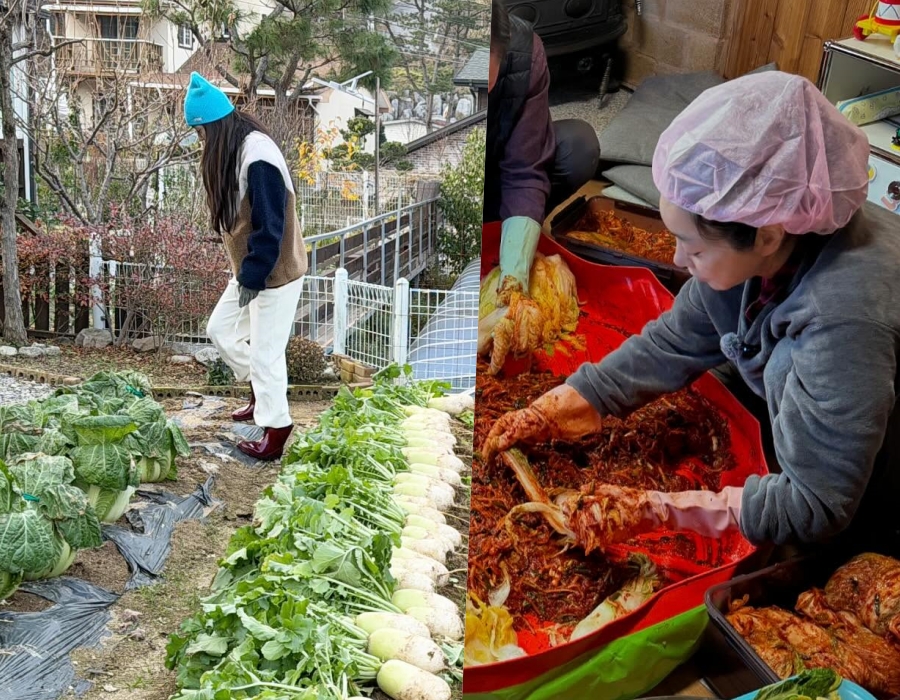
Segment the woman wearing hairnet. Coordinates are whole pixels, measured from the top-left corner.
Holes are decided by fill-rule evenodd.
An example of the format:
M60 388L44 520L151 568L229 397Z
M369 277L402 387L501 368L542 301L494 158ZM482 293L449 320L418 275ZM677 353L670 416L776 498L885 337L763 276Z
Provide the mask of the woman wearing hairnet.
M493 428L484 452L487 459L517 443L579 438L600 429L605 415L622 417L663 394L682 389L708 370L729 361L754 393L766 401L780 473L749 477L743 487L714 492L628 492L635 505L634 522L615 537L620 540L660 527L689 529L712 535L737 526L753 544L819 543L856 527L900 537L900 519L893 513L900 495L900 411L895 411L900 313L900 232L897 216L866 202L868 143L863 132L843 117L807 79L777 71L739 78L706 91L678 117L660 139L653 161L653 178L662 195L660 206L664 222L677 239L675 262L693 274L668 311L597 364L584 364L565 384L543 395L528 408L505 415Z

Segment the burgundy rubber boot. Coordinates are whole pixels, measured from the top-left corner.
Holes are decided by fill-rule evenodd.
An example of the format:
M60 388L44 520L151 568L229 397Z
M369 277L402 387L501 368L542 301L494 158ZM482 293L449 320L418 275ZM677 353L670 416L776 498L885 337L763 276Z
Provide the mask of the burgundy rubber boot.
M283 454L285 445L293 429L293 424L283 428L266 428L263 437L260 441L241 441L237 446L244 454L262 461L271 461L279 459Z
M245 422L253 420L255 405L256 401L254 391L251 383L250 388L250 400L248 405L232 413L232 419L236 422Z

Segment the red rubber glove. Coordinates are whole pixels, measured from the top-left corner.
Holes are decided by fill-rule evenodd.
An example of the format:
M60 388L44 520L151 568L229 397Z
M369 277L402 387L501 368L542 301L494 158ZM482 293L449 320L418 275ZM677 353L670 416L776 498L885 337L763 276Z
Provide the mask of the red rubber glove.
M547 442L554 439L574 441L601 430L602 420L599 414L574 388L564 384L546 393L533 402L528 408L506 414L495 423L482 449L482 456L488 464L498 452L503 452L520 443L536 443Z

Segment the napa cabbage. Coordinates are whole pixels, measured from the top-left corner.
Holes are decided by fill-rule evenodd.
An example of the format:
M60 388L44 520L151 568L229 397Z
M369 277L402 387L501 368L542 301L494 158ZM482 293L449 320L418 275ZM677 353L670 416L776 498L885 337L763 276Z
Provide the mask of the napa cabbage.
M64 456L23 455L7 464L0 461L0 600L13 593L22 581L59 576L71 566L77 550L96 547L102 544L99 520L85 493L74 485L75 474L72 462Z
M480 284L478 353L490 356L490 372L494 374L499 371L508 356L521 357L541 349L550 351L559 340L568 338L575 332L580 314L575 277L560 255L547 256L537 253L530 272L528 295L513 293L507 306L501 306L498 297L498 284L501 272L499 267L493 269Z
M83 417L71 422L68 427L75 435L76 446L70 452L75 471L77 485L84 490L102 522L111 523L119 519L124 513L136 488L140 483L140 474L130 446L125 439L139 428L136 423L129 415L102 415Z
M153 399L143 398L135 401L126 409L126 413L139 425L138 431L126 437L126 443L132 450L137 461L140 483L152 483L175 478L177 474L176 457L187 457L190 453L190 448L180 428L172 421L167 419L163 407Z

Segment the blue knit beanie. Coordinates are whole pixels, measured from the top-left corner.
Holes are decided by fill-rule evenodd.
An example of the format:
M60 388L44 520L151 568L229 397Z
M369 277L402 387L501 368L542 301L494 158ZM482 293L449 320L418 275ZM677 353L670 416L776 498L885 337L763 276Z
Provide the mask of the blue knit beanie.
M186 95L184 105L185 118L188 125L195 127L219 120L227 116L234 111L234 107L226 95L196 72L193 71Z

